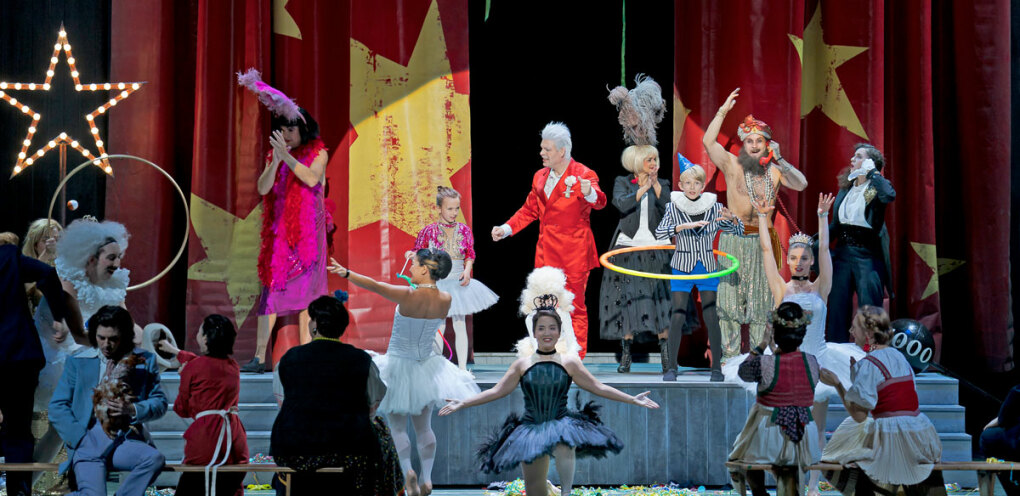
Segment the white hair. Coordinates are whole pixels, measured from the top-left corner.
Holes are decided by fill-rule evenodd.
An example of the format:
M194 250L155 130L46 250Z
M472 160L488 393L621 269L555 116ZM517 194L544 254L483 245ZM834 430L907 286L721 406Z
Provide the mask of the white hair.
M552 141L556 149L565 151L564 159L569 159L571 155L572 144L570 132L566 125L560 122L549 122L541 132L541 139Z
M117 243L123 253L128 247L128 233L124 225L113 221L98 222L82 220L76 220L66 228L57 244L57 263L63 266L83 269L91 257L96 256L101 248L112 241Z

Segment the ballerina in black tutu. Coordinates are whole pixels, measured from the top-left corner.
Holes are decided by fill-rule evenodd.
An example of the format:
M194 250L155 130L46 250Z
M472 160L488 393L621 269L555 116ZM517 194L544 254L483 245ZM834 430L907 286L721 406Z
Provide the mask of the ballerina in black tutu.
M556 346L560 338L561 317L555 311L557 300L552 294L536 298L533 325L535 352L517 359L496 386L465 400L449 400L439 413L442 417L463 408L482 404L507 396L520 383L525 399L524 418L512 413L493 437L478 450L482 470L488 473L498 473L520 463L524 477L526 492L529 496L545 496L550 455L555 457L563 494L570 494L576 457L605 457L608 452L619 453L624 446L613 432L601 423L597 415L598 406L589 402L581 412L567 409L567 395L572 381L584 390L609 399L654 409L660 406L648 397L648 391L632 396L601 383L584 367L575 353L559 354Z

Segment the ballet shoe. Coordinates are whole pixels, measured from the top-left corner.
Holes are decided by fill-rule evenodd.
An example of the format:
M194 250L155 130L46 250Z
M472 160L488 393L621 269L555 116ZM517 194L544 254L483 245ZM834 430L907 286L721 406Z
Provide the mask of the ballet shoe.
M431 482L427 482L419 485L420 496L428 496L432 493L433 487Z
M418 480L417 475L413 470L409 470L405 477L405 490L404 494L407 496L420 496L420 488L418 484Z

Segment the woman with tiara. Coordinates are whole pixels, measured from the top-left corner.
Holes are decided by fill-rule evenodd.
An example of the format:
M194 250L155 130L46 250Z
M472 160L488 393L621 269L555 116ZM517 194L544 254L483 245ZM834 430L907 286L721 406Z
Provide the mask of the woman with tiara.
M602 425L597 415L598 406L590 402L580 411L568 411L568 392L572 382L589 392L609 399L653 409L660 406L648 397L648 391L632 396L601 383L585 368L567 340L561 326L564 321L559 312L557 296L545 293L528 303L535 309L528 319L531 324L528 335L518 347L519 357L493 388L467 399L451 399L439 414L445 417L463 408L483 404L507 396L520 384L525 400L524 418L512 413L488 442L479 449L482 470L488 473L498 473L520 464L528 496L544 496L548 493L546 480L550 457L555 457L561 484L561 494L571 494L576 457L605 457L608 452L619 453L624 447L612 430ZM526 288L521 300L530 295ZM536 278L529 276L529 285Z
M830 194L819 194L817 212L819 219L818 276L814 281L810 281L810 273L815 257L811 248L812 238L802 233L797 233L790 238L787 259L792 278L788 283L782 277L775 262L771 244L767 238L762 237L763 262L773 300L777 305L787 301L796 303L812 316L799 351L815 356L821 368L830 370L842 383L845 389L851 386L850 359L861 360L865 355L865 351L853 343L829 343L825 341L826 303L831 288L833 268L829 248L829 234L827 216L835 198ZM835 388L820 381L815 388L815 397L811 413L819 433L818 440L820 449L824 447L825 440L824 431L830 398L840 398ZM729 381L738 381L737 368L744 358L736 357L724 364L723 373ZM767 229L769 213L775 206L764 206L751 201L757 211L760 229ZM818 495L818 471L812 471L808 485L808 496Z
M452 268L449 275L438 281L437 285L440 290L450 293L452 301L448 316L452 321L455 334L456 357L459 368L466 371L469 351L465 317L490 307L498 301L498 296L483 284L472 277L472 270L475 262L474 239L470 226L456 221L460 210L460 193L452 188L439 185L435 202L439 208L439 221L428 225L419 232L413 250L406 253L408 259L418 250L428 248L443 250L449 255L452 261Z
M409 271L411 287L386 284L347 269L335 260L330 259L329 271L347 279L355 285L376 293L396 303L392 332L386 354L374 356L374 361L388 390L376 411L387 415L405 481L406 495L429 495L432 490L431 476L436 450L436 437L431 427L431 418L434 407L441 407L446 399L463 399L478 393L479 389L469 372L461 370L433 350L434 335L445 322L451 305L451 295L438 289L436 282L448 276L452 265L450 257L445 251L429 248L420 250L412 257ZM416 474L411 468L411 444L407 428L409 420L413 424L422 473Z

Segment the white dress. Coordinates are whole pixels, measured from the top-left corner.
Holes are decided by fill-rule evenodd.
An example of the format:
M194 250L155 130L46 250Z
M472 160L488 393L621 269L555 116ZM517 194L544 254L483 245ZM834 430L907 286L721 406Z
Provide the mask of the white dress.
M499 298L492 290L476 279L472 278L466 287L461 284L460 278L464 271L465 263L464 259L452 259L452 270L447 277L436 282L438 289L450 293L452 299L448 317L472 315L490 307L496 303Z
M410 318L400 314L398 305L395 311L392 331L386 354L372 357L379 369L381 378L387 387L387 391L378 409L382 413L417 415L427 406L440 407L446 404L446 399L464 399L481 392L470 373L461 370L455 365L434 351L433 344L437 330L445 326L445 318L431 319Z
M799 350L815 356L820 367L834 372L846 389L851 386L850 370L850 357L859 361L867 355L860 347L852 343L833 343L825 341L826 305L819 295L813 292L787 293L782 301L798 303L803 310L811 312L813 318L807 327L806 334ZM727 382L740 382L750 391L756 391L757 384L743 382L737 375L738 366L746 359L747 353L730 359L721 368ZM815 391L815 402L821 402L839 398L837 391L832 387L818 382ZM758 342L751 345L756 347Z
M910 485L917 484L928 478L935 463L941 459L942 447L938 434L929 418L921 412L916 415L895 416L876 419L870 416L864 422L858 423L848 416L838 427L823 451L822 460L845 464L856 462L869 478L878 483ZM885 379L880 369L869 361L859 361L855 366L855 380L844 396L847 401L871 410L878 404L878 387ZM872 351L871 355L884 365L892 377L914 377L913 371L902 353L896 349L890 347Z

